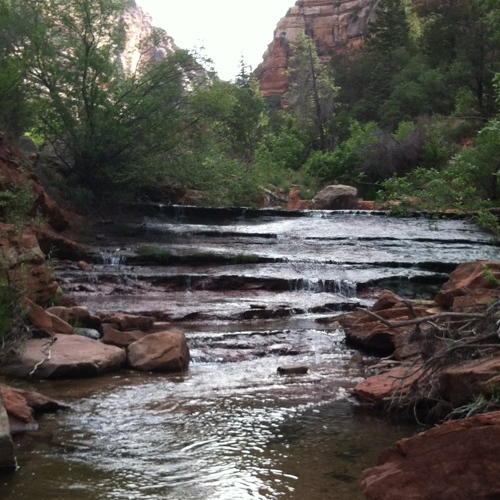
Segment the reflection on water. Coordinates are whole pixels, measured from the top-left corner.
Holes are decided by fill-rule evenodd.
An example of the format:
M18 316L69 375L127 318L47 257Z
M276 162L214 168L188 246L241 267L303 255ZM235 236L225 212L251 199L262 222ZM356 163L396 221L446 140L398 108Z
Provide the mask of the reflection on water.
M366 302L355 295L361 285L372 286L390 281L408 286L432 283L460 261L477 259L498 259L499 248L488 244L489 236L463 221L438 220L439 231L431 231L425 219L390 219L382 215L331 213L289 214L285 212L167 208L140 221L135 239L118 245L110 242L108 258L85 274L76 265L57 271L63 287L93 311L155 312L156 317L179 322L186 331L193 359L189 372L180 376L141 374L127 371L90 380L39 382L33 388L72 405L68 412L43 417L40 422L42 431L18 444L19 472L0 478L0 498L7 500L107 500L111 499L228 500L252 499L353 500L362 498L359 477L381 451L417 429L391 423L359 412L347 394L363 374L362 368L349 366L352 353L344 344L342 332L320 328L315 321L320 314L331 314ZM130 266L122 259L150 246L166 260L161 267ZM307 375L278 376L279 365L309 365ZM197 262L193 256L212 257Z
M69 412L45 416L41 421L42 432L19 448L20 471L0 482L0 497L7 499L59 498L64 499L171 499L179 500L224 499L362 499L359 484L360 471L371 464L380 451L415 429L390 425L375 417L353 413L353 404L348 400L347 391L359 378L360 372L347 364L351 354L345 347L338 332L307 330L290 336L291 345L299 354L293 357L293 363L309 364L308 375L279 376L275 368L290 361L288 356L249 356L241 362L220 362L214 358L224 350L220 347L214 350L213 359L193 363L188 373L181 375L151 375L125 372L93 380L40 382L37 389L71 403L72 408ZM241 350L251 339L278 347L282 332L267 333L259 341L255 333L217 335L195 332L187 336L200 352L206 344L221 343L229 350Z

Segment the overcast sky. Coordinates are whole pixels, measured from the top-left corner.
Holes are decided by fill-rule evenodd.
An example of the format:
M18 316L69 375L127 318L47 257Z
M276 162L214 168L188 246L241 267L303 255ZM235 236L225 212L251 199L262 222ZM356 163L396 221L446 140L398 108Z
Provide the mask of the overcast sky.
M189 49L204 47L204 55L213 60L215 68L221 78L227 80L234 79L238 72L241 55L254 70L262 60L262 55L273 38L273 33L279 20L286 14L287 10L295 4L295 0L171 0L136 0L138 5L153 17L153 24L165 30L180 48Z

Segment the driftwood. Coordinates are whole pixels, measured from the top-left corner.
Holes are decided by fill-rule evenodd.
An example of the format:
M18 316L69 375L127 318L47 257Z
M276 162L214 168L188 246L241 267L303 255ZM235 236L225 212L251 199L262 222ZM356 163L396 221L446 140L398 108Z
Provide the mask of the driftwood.
M411 320L396 322L391 322L383 318L371 311L361 308L357 308L366 314L376 319L385 325L392 329L402 327L404 326L419 325L425 322L432 322L437 320L446 318L449 319L484 319L488 316L486 314L468 313L445 312L419 318L415 318Z
M261 186L260 188L269 198L270 205L271 204L276 204L287 203L289 200L288 196L282 195L281 195Z
M485 313L469 313L447 312L417 318L414 310L405 302L413 319L396 322L392 322L371 311L359 308L363 312L391 329L413 325L418 329L421 324L429 323L433 328L423 341L430 346L434 345L435 349L423 350L420 356L413 358L402 376L394 376L395 382L394 390L386 400L388 410L400 412L411 410L417 423L422 415L426 418L443 418L445 412L452 417L459 409L453 409L451 404L441 393L438 382L439 373L447 367L470 360L492 355L500 349L500 319L500 299L485 309ZM458 324L452 320L466 320L464 325ZM418 377L408 385L408 381L416 376Z

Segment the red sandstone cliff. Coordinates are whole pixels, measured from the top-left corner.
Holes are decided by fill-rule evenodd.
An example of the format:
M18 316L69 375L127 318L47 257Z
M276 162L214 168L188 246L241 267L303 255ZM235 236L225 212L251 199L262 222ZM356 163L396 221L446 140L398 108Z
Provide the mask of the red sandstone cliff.
M259 81L261 90L264 96L281 95L285 91L287 84L285 73L291 52L291 46L296 40L298 33L303 30L309 35L313 37L317 45L319 55L326 58L333 52L344 50L348 47L357 47L361 44L369 22L374 16L374 11L378 0L298 0L295 4L279 22L274 33L274 38L263 56L263 62L255 69L255 74Z

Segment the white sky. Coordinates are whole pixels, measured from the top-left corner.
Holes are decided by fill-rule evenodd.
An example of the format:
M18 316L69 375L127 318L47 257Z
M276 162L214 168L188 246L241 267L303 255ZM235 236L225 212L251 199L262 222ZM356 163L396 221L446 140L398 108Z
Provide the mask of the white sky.
M136 0L138 5L153 17L153 25L164 29L180 48L189 50L195 48L204 47L204 55L213 60L215 69L220 77L225 80L235 79L239 69L239 63L242 54L246 63L255 69L261 61L268 44L272 42L274 30L278 22L295 3L296 0L145 0Z

